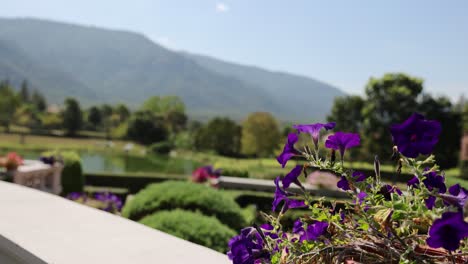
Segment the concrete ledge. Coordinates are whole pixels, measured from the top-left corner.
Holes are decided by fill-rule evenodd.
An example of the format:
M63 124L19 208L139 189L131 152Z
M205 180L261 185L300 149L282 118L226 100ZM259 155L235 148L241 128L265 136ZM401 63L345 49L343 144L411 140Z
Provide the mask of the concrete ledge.
M258 191L262 191L274 193L276 187L273 180L269 180L246 178L231 177L225 176L221 176L218 180L218 184L220 188L229 189L247 190ZM322 196L347 199L349 197L347 193L342 191L322 189L310 185L304 184L304 186L308 192L309 192L314 196ZM300 188L293 184L288 190L294 192L300 192Z
M123 218L69 201L60 197L25 187L5 182L0 182L0 208L2 212L0 219L0 263L52 263L56 264L111 263L136 263L204 263L209 264L230 263L227 256L212 250L186 241Z

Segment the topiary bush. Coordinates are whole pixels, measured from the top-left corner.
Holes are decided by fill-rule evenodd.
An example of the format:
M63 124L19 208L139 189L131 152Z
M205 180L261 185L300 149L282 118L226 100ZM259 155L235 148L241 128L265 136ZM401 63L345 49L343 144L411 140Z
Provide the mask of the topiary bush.
M80 156L76 152L70 151L59 152L55 151L56 152L46 152L41 155L49 157L52 156L63 159L64 167L62 173L61 181L62 189L62 194L67 195L73 192L83 192L84 190L85 178L83 172L81 160Z
M249 178L249 172L246 170L228 169L223 169L222 171L222 175L227 176L237 177L244 178Z
M152 144L148 147L148 148L151 153L157 154L161 154L165 155L169 153L174 147L173 143L169 141L162 141L164 142L160 142Z
M200 245L205 246L223 253L225 253L227 249L227 242L231 237L235 235L235 232L228 227L224 225L216 218L203 215L200 213L177 209L172 211L160 211L146 217L139 221L141 223L148 226L173 235Z
M246 222L243 216L241 208L239 206L230 195L221 191L211 188L207 186L188 182L183 182L167 181L167 182L150 185L135 195L133 199L126 204L122 211L123 216L133 220L138 220L157 211L164 210L183 209L193 211L199 211L205 215L217 217L222 223L236 230L241 228Z

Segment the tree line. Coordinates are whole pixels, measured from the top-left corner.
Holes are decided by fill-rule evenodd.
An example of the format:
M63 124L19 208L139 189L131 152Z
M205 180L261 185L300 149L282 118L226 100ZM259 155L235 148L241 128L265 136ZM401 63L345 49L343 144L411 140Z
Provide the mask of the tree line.
M369 158L369 155L378 154L382 160L389 161L392 153L391 137L389 129L390 125L402 122L414 112L418 112L424 115L429 119L439 120L442 125L442 133L435 150L436 157L440 165L446 168L456 166L459 160L460 141L463 131L468 131L468 104L462 99L457 104L453 104L446 96L435 97L424 91L424 83L422 79L414 77L401 73L389 73L380 78L370 78L364 89L364 96L353 95L336 98L330 114L327 119L337 123L336 130L360 132L363 144L359 150L355 150L355 155L360 155L362 159Z
M216 117L205 123L188 119L184 102L177 96L152 96L133 112L124 104L111 105L107 104L92 106L84 110L76 99L67 98L59 111L47 111L47 101L37 90L30 92L26 80L17 91L5 81L0 83L0 124L7 131L11 124L30 128L32 132L38 129L55 130L63 130L67 136L75 136L82 130L99 132L109 139L129 139L148 146L155 152L166 153L174 148L198 151L210 151L220 155L236 157L273 157L279 150L286 134L292 131L290 126L282 127L277 119L269 113L263 112L252 113L239 123L227 117ZM428 119L437 119L442 123L443 131L435 151L439 163L444 167L456 167L459 157L460 140L464 130L468 132L468 105L463 99L455 105L444 96L435 97L425 92L423 80L401 73L391 73L379 78L371 78L364 88L364 96L353 95L336 98L327 120L337 122L336 130L360 133L362 140L362 146L351 153L358 159L366 159L377 153L383 162L390 161L392 148L389 130L390 125L401 122L414 112L423 113Z

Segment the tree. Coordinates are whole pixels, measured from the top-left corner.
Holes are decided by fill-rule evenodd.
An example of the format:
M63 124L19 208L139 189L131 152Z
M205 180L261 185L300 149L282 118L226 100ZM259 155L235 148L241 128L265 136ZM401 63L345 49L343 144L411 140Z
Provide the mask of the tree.
M31 103L35 106L37 110L41 112L45 112L47 108L47 103L45 98L38 90L34 90L31 99Z
M366 99L362 111L363 123L364 145L366 152L373 155L378 154L382 160L388 160L392 152L392 143L389 128L392 124L399 123L405 120L414 112L418 111L418 99L423 89L423 80L421 79L412 77L402 73L389 73L378 79L371 78L365 88Z
M175 111L171 111L166 114L165 119L168 130L173 133L177 133L180 132L186 128L187 122L188 119L186 114L183 112Z
M17 107L20 105L20 99L18 95L14 91L12 87L10 86L8 81L2 81L0 84L0 125L4 126L7 133L9 131L9 127L12 120Z
M81 128L82 124L82 112L79 104L78 101L72 98L67 98L65 101L65 109L63 113L63 126L66 131L67 134L71 136L75 135L77 131Z
M330 122L336 122L335 131L359 132L361 129L363 121L361 113L364 106L364 100L359 96L345 96L335 98L331 112L327 119Z
M218 118L213 119L205 126L199 129L195 134L195 140L194 145L197 150L214 150L218 154L228 156L238 156L240 152L241 127L233 121L228 118Z
M102 125L102 116L100 110L95 106L94 106L90 108L88 114L88 122L92 124L95 128L97 128Z
M280 133L278 124L275 118L270 113L262 112L257 112L249 115L243 123L242 127L241 152L247 155L253 155L262 157L272 155L277 148L280 141Z
M100 108L100 111L103 119L110 117L113 113L113 111L112 106L111 106L107 104L103 104Z
M27 103L29 103L31 99L30 96L27 80L23 80L22 85L21 83L20 95L22 102Z
M115 107L115 111L117 115L118 114L120 121L121 122L122 122L128 119L130 115L130 110L123 104L119 104Z
M169 113L170 112L179 112L184 113L185 111L185 105L184 103L179 97L175 96L153 96L146 100L143 105L142 110L145 110L150 111L156 114L163 115L163 116Z
M134 140L138 142L146 145L167 140L168 136L168 132L164 124L164 120L156 115L149 111L139 111L130 116L129 123L127 133L128 138Z
M29 105L21 105L21 106L17 108L14 115L14 119L16 124L22 126L32 129L40 127L41 121L38 114L36 110L33 106Z
M462 134L462 117L460 111L455 111L454 107L449 99L445 97L434 98L428 94L424 94L419 107L419 112L424 115L428 119L437 120L441 122L442 130L439 141L434 150L435 155L438 163L441 168L447 168L454 167L457 165L459 157L460 141Z
M464 133L468 133L468 103L464 103L462 110L462 122L463 126L462 130Z

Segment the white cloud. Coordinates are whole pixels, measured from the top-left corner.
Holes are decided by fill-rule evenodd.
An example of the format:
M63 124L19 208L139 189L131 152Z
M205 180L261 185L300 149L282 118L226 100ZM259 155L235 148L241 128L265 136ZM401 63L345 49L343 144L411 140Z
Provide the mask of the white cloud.
M220 2L218 2L215 7L216 11L216 12L223 13L228 12L230 8L229 7L229 6L224 3Z

